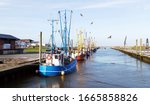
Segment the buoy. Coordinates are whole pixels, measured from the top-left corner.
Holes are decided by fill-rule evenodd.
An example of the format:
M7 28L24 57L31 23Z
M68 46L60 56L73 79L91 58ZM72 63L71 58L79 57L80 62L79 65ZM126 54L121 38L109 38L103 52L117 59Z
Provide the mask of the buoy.
M37 73L40 71L38 70L34 71Z
M64 75L66 73L63 71L61 71L61 75Z
M51 54L48 54L46 58L47 60L51 60L52 58Z

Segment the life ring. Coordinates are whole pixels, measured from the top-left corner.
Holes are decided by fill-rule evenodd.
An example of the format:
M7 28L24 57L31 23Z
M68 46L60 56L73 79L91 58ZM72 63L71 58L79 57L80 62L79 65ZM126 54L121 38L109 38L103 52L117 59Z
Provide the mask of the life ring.
M51 54L48 54L46 58L47 60L51 60L52 58Z

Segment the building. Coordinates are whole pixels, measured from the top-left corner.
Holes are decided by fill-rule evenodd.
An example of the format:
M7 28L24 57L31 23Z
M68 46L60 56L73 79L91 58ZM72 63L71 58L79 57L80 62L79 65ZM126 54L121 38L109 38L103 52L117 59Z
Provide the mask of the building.
M18 48L26 48L30 46L31 44L32 42L33 44L33 40L29 39L21 39L17 41L16 40L16 44Z
M23 53L23 49L16 49L16 44L14 43L18 40L20 39L18 38L17 38L11 35L4 34L0 34L0 54L12 54L19 53Z
M16 40L16 44L17 48L23 48L34 47L39 46L39 41L35 41L30 39L21 39L17 41ZM44 44L43 43L43 45L44 45Z
M34 41L29 45L32 47L40 46L39 45L39 41Z

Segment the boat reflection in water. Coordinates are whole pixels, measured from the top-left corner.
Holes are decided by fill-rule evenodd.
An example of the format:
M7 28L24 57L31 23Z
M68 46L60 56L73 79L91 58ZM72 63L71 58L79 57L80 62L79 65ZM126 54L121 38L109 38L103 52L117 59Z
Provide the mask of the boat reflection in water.
M63 79L64 76L59 76L61 77L56 77L55 79L55 77L41 78L40 81L40 88L60 88L64 87L63 82L64 84Z
M82 85L84 81L84 79L80 78L75 78L77 77L73 74L79 74L80 77L82 75L81 71L83 66L85 65L86 61L81 61L83 62L78 62L76 66L77 70L76 72L72 74L59 76L49 77L42 77L40 78L40 82L39 87L42 88L65 88L63 87L67 88L65 87L71 87L72 85L73 84L77 82L73 82L73 78L71 77L74 77L75 81L78 80L78 85L81 84Z

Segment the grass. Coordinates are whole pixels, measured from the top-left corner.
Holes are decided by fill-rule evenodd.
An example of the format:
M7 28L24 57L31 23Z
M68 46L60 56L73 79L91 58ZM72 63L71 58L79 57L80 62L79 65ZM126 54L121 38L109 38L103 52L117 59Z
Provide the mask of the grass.
M29 53L34 53L39 52L39 47L28 47L30 48L26 48L25 47L24 52ZM46 47L42 47L42 52L45 52L46 51Z

